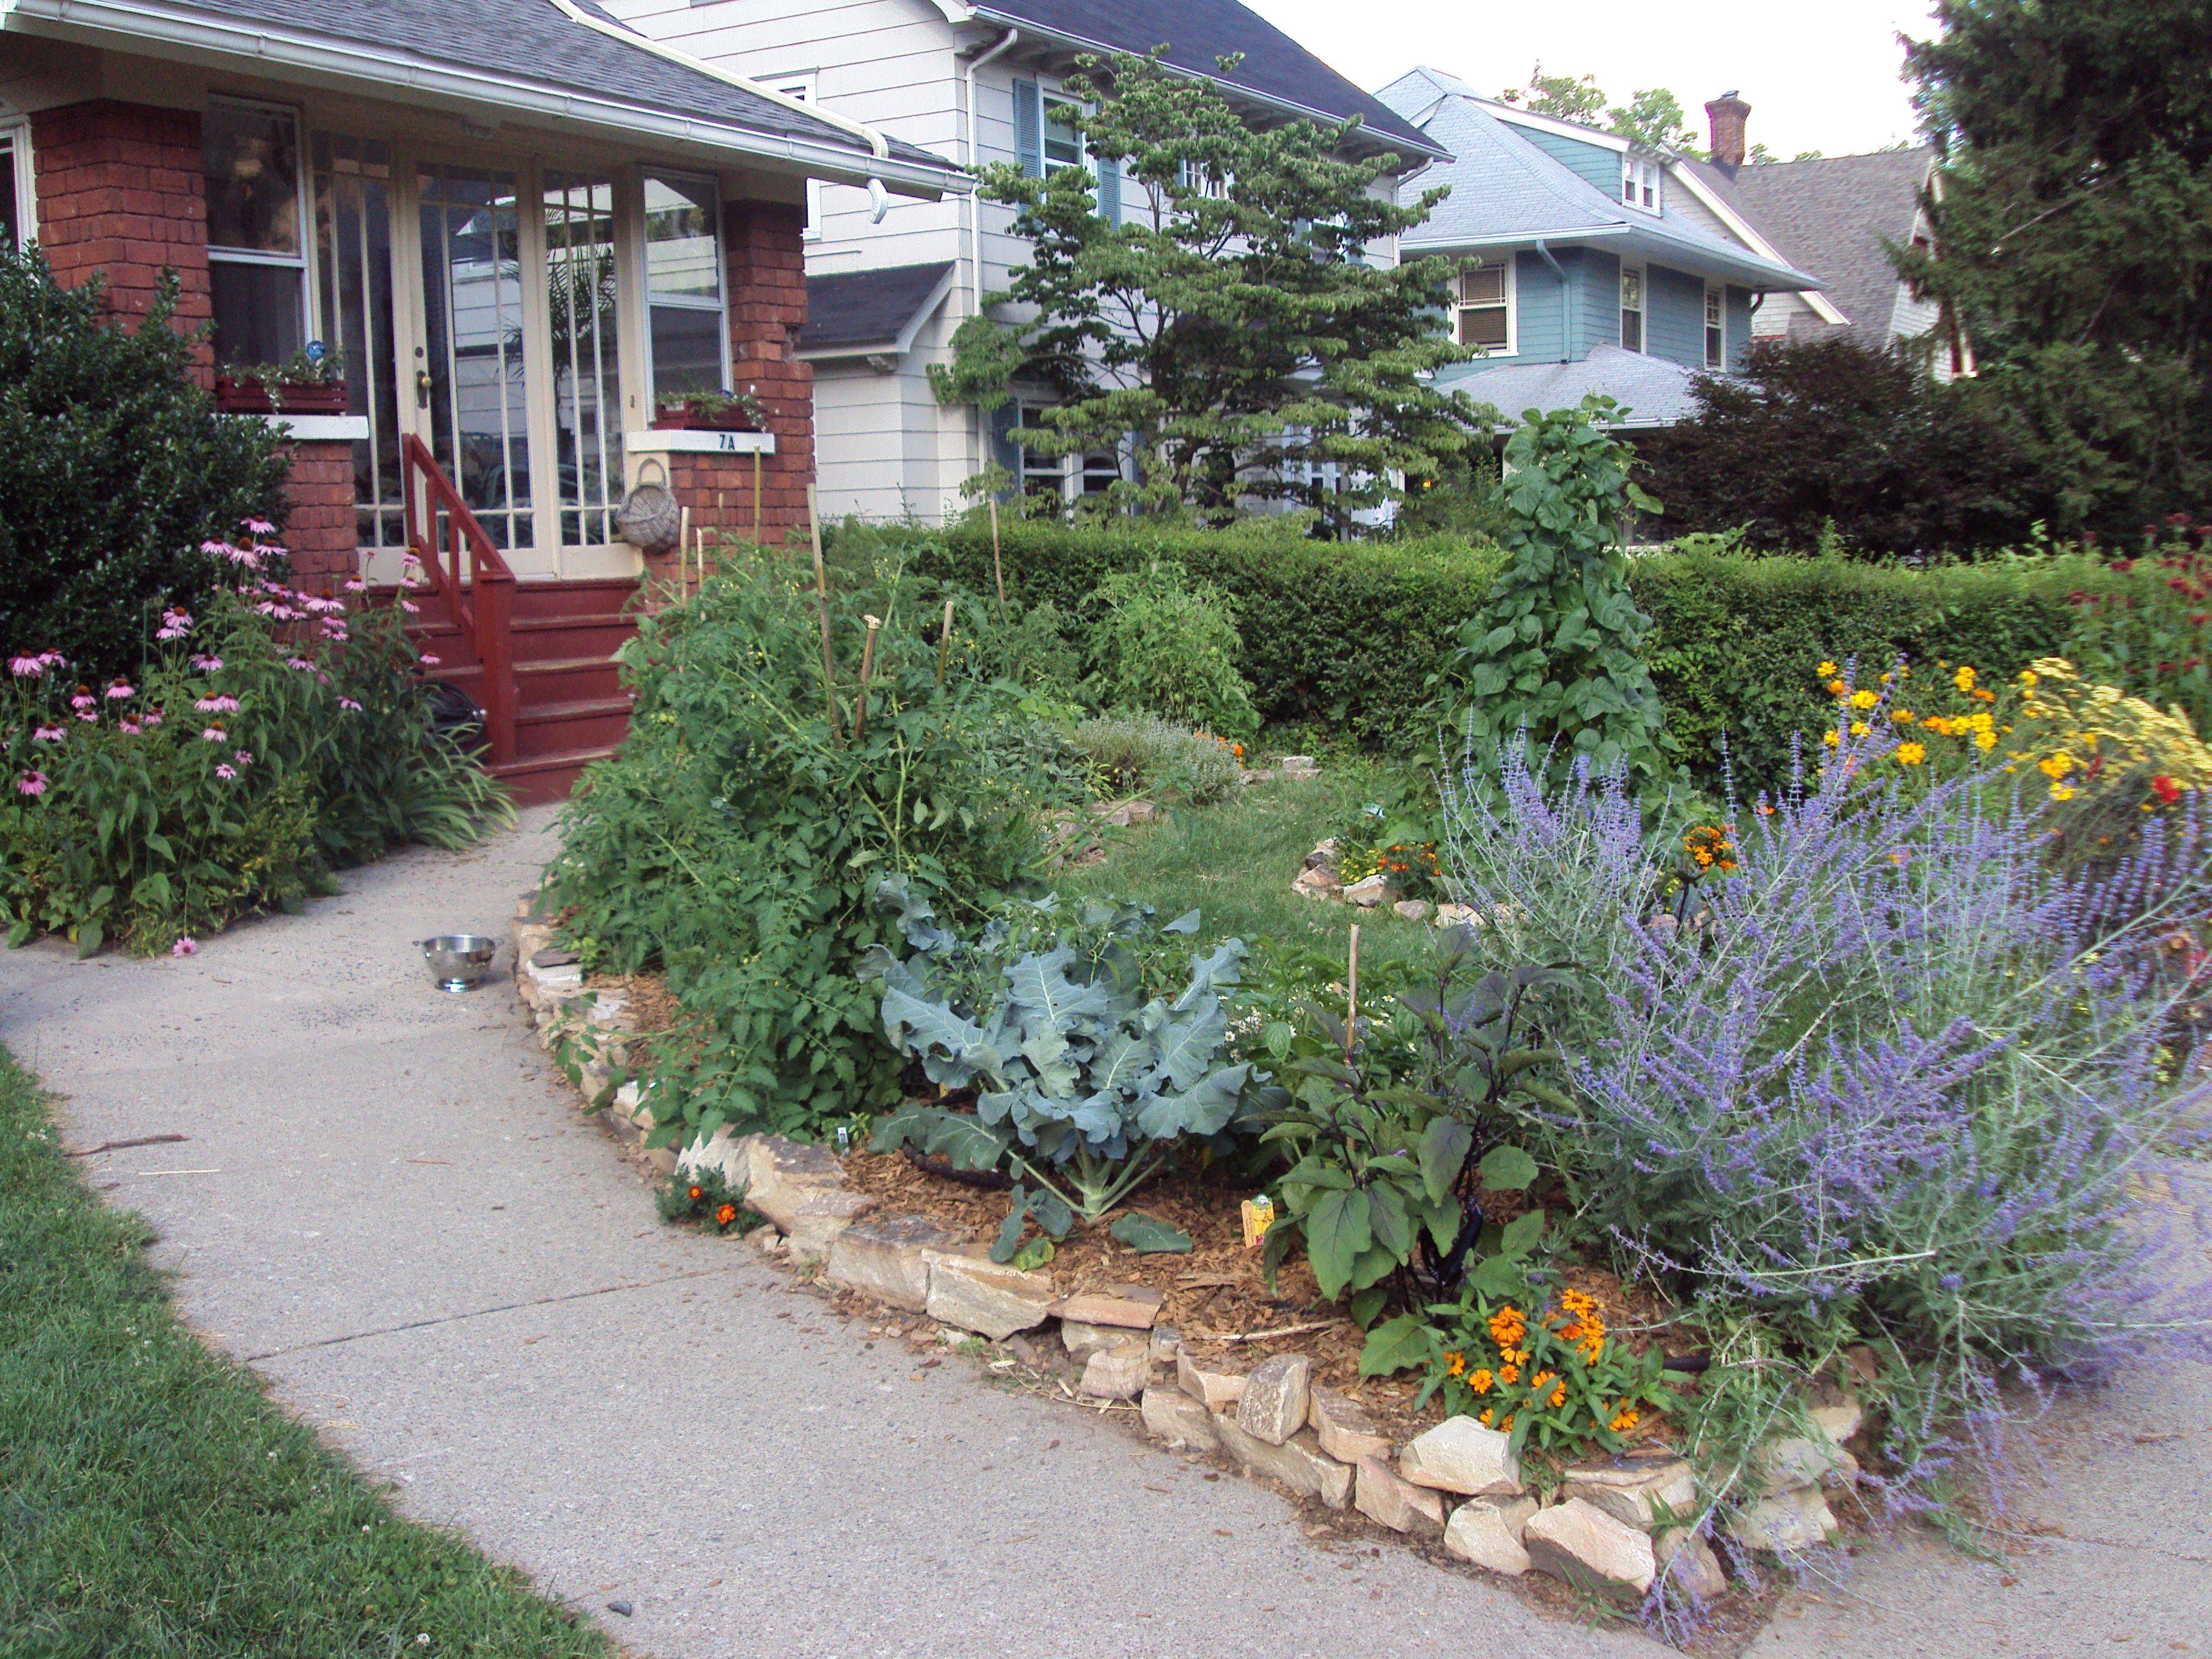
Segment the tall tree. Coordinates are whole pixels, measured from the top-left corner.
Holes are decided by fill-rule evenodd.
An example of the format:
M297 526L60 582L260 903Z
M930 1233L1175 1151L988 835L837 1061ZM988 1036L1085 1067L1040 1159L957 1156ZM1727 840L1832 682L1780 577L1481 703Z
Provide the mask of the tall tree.
M2060 527L2129 533L2171 510L2201 514L2212 494L2212 0L1939 0L1936 39L1912 43L1907 63L1925 126L1939 149L1940 167L1927 202L1941 255L1906 249L1899 269L1963 319L1979 359L1984 386L2007 406L2057 493Z
M1534 66L1526 87L1504 89L1498 95L1500 101L1524 106L1531 112L1591 126L1601 125L1617 135L1701 158L1704 153L1677 95L1668 88L1638 89L1627 105L1613 105L1593 76L1546 75L1540 61Z
M1474 355L1440 333L1436 319L1449 300L1450 266L1441 259L1370 264L1364 250L1420 223L1446 192L1439 186L1404 207L1376 185L1398 167L1393 156L1346 159L1356 122L1321 129L1304 120L1258 131L1208 82L1172 72L1151 58L1085 58L1067 90L1094 106L1080 123L1086 156L1114 169L1121 222L1101 216L1091 168L1066 166L1035 178L1003 163L983 171L983 193L1019 209L1016 230L1034 243L1031 262L1012 271L1008 292L956 332L954 362L931 371L939 399L1000 407L1018 384L1048 386L1058 400L1011 435L1023 448L1052 457L1133 444L1140 477L1109 492L1115 505L1190 508L1218 521L1253 499L1302 501L1342 534L1361 513L1401 496L1404 476L1429 476L1482 441L1486 410L1432 385L1433 370Z

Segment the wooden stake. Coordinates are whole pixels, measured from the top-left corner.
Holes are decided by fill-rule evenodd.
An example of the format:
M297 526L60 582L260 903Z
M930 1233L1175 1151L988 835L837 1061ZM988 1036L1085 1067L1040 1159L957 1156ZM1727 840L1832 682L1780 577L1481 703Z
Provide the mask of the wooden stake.
M872 615L866 617L866 633L860 675L853 732L854 742L858 744L863 737L868 708L867 696L878 631L882 625L881 619Z
M1001 560L998 504L995 493L988 497L994 557L994 568L998 601L1002 614L1006 605Z
M937 684L940 689L945 682L949 649L955 601L948 599L945 603L937 669Z
M1351 1063L1355 1045L1358 989L1358 971L1359 927L1355 922L1350 929L1346 1055L1347 1066Z
M762 541L762 454L757 448L752 453L752 541L757 548Z
M830 731L833 743L842 744L839 713L836 692L830 623L827 604L826 568L823 557L815 487L810 483L806 490L806 506L817 590L817 610L821 638L823 687Z
M691 536L690 507L687 504L680 509L678 553L678 588L688 592L687 560L689 556Z

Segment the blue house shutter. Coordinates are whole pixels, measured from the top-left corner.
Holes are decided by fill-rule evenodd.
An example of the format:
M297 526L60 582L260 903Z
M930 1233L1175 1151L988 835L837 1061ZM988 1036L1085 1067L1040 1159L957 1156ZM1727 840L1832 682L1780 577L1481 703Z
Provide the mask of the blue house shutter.
M1097 211L1110 227L1119 228L1122 222L1121 177L1118 163L1112 159L1102 157L1097 161Z
M1015 143L1018 161L1024 176L1034 178L1042 177L1042 102L1039 84L1032 80L1015 79L1012 83Z
M1009 484L1000 492L1001 501L1011 500L1018 494L1021 472L1021 452L1010 435L1013 428L1022 423L1022 406L1018 399L1011 398L989 413L991 461L1011 475Z

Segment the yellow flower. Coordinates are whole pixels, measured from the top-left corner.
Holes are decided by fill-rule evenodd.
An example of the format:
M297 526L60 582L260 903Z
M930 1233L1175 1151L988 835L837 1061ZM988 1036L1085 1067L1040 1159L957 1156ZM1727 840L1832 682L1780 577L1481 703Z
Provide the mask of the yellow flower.
M1918 742L1908 741L1899 744L1896 751L1896 757L1900 764L1910 766L1920 765L1926 758L1926 748Z
M1839 678L1829 680L1826 689L1831 695L1838 696L1844 696L1848 690L1848 686Z
M1939 715L1930 715L1921 722L1923 727L1942 736L1951 735L1951 722L1945 717Z
M1826 745L1831 748L1837 748L1840 742L1840 734L1838 731L1832 728L1825 732L1823 740Z
M2076 793L2073 787L2063 783L2052 783L2050 791L2050 796L2052 800L2061 802L2068 801L2074 798Z
M1901 708L1892 710L1890 716L1893 721L1900 725L1910 725L1914 723L1917 718L1910 709Z
M2031 690L2038 684L2040 678L2033 669L2027 668L2021 671L2017 676L2018 683L2024 688Z
M1879 695L1871 689L1864 688L1850 694L1850 703L1855 708L1862 710L1871 709L1879 701Z
M1976 678L1976 672L1972 666L1961 665L1953 675L1953 681L1957 690L1962 693L1971 693L1974 688Z
M1855 738L1866 736L1870 729L1867 722L1860 721L1853 721L1850 726L1850 734Z
M1820 664L1816 672L1823 678L1832 678L1839 672L1838 665L1832 661L1824 660Z
M2039 762L2038 769L2053 780L2063 779L2072 768L2074 762L2069 752L2059 750Z
M1996 733L1985 729L1977 731L1974 735L1974 741L1978 748L1985 752L1994 748L1996 741Z

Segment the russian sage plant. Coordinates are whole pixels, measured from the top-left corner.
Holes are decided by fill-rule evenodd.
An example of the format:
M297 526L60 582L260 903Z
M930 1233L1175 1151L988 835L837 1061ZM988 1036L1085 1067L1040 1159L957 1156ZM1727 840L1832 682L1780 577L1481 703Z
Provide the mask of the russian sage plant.
M2186 1104L2186 1002L2203 991L2210 823L2199 806L2148 822L2134 848L2087 872L2056 867L2038 805L1996 767L1915 792L1880 774L1881 720L1875 719L1784 794L1734 808L1726 862L1685 872L1675 831L1649 831L1623 775L1577 767L1551 787L1507 749L1497 767L1468 766L1446 793L1448 879L1484 915L1483 947L1501 960L1573 960L1592 985L1557 1035L1575 1056L1571 1109L1547 1109L1530 1128L1569 1182L1583 1235L1664 1285L1716 1347L1698 1435L1731 1464L1707 1475L1719 1496L1742 1467L1744 1434L1730 1351L1822 1354L1866 1341L1883 1356L1893 1504L1926 1504L1962 1444L1995 1472L2022 1386L2099 1371L2193 1325L2191 1292L2166 1283L2160 1218L2142 1200Z

